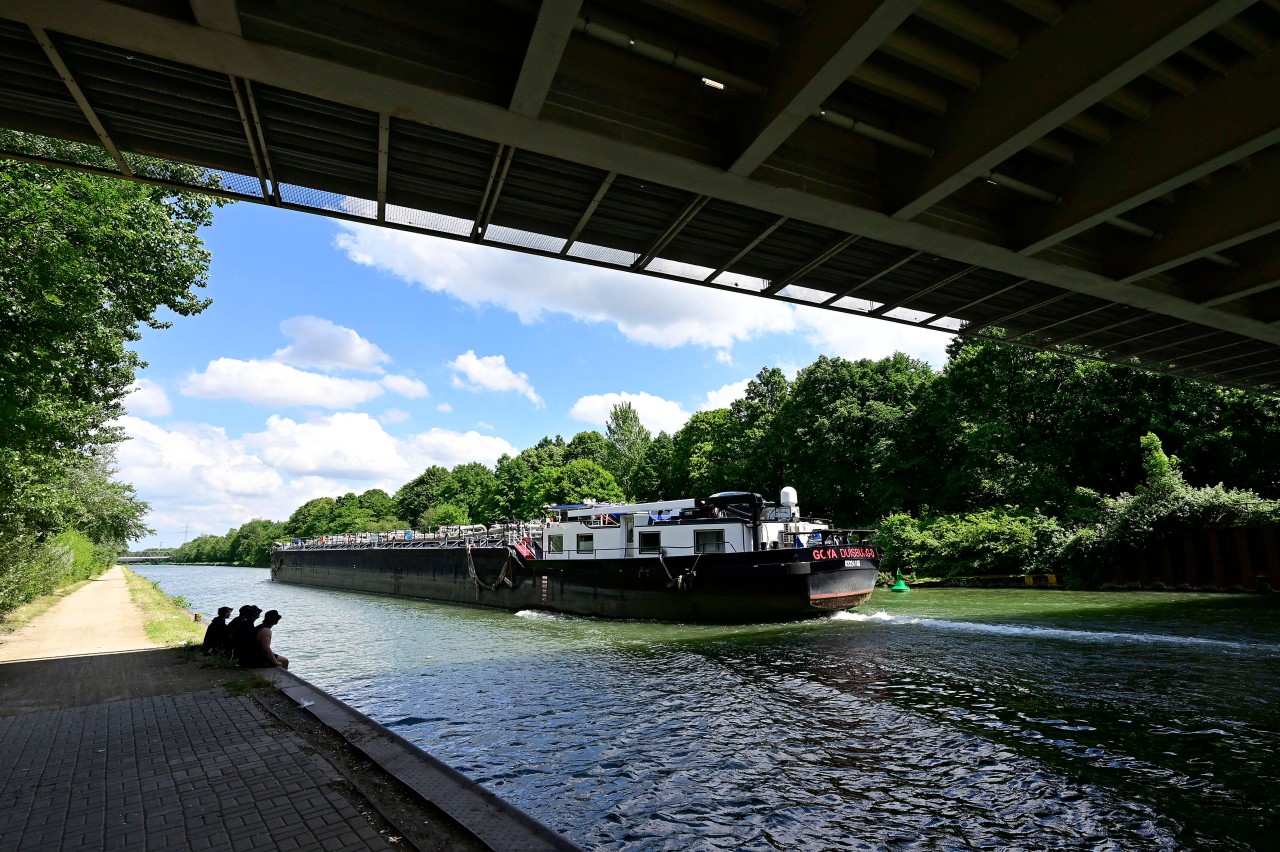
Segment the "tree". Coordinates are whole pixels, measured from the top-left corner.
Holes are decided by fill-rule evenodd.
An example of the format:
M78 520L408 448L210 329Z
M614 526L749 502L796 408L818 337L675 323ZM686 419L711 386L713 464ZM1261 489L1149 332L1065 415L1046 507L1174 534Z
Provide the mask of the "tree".
M651 501L679 497L672 478L672 461L674 446L672 437L665 432L661 432L649 445L644 457L634 474L635 499L642 501Z
M784 476L797 488L802 506L811 512L833 516L840 524L868 524L896 508L883 499L878 499L875 487L883 469L896 458L903 427L915 405L916 395L936 378L928 364L898 353L886 359L851 361L823 356L800 372L776 415L775 428L785 437Z
M424 512L441 499L440 492L450 475L447 469L438 465L432 465L399 489L394 498L397 516L407 522L415 521Z
M554 504L571 504L587 502L619 502L625 499L624 493L610 472L594 462L583 459L568 463L556 473L546 494L547 502Z
M613 406L606 427L606 438L612 449L609 455L608 463L604 465L612 474L627 495L635 494L635 475L644 458L646 450L651 440L651 435L641 422L638 413L629 401Z
M284 531L288 536L302 538L312 538L326 533L330 530L335 501L332 497L322 497L309 500L294 511L284 525Z
M497 512L494 502L497 488L497 483L494 473L482 463L474 462L458 465L450 472L448 480L440 488L440 499L444 502L451 503L465 509L473 523L490 524L498 519Z
M211 222L215 200L163 188L13 161L0 161L0 496L0 536L9 539L25 533L41 536L53 533L49 502L55 498L48 484L81 464L80 457L121 437L113 422L123 411L121 402L142 361L127 345L139 339L138 327L165 328L168 324L154 318L160 307L186 317L202 311L209 303L194 292L206 283L209 256L196 232ZM101 157L100 150L0 130L0 146L58 158ZM187 169L183 179L198 178L202 170L144 162L141 170Z
M522 456L512 457L505 454L498 461L495 472L495 485L492 503L495 519L500 521L530 519L538 516L541 503L541 495L534 474Z
M678 496L701 496L736 488L732 444L735 427L729 408L696 412L673 437L670 467L671 478Z
M424 530L431 530L443 526L464 525L472 522L465 508L451 503L437 503L422 513L417 520L415 527Z
M358 499L359 506L368 511L376 518L380 520L394 520L397 515L397 508L393 499L382 489L375 488L363 492Z
M562 464L566 464L582 459L590 460L602 466L607 466L613 447L608 439L598 431L588 430L579 433L572 438L563 453Z
M775 418L789 397L790 387L782 371L775 367L762 369L748 384L743 397L732 402L729 409L736 427L732 436L732 456L735 462L729 473L737 488L768 494L777 494L784 484L783 479L785 436L776 433Z

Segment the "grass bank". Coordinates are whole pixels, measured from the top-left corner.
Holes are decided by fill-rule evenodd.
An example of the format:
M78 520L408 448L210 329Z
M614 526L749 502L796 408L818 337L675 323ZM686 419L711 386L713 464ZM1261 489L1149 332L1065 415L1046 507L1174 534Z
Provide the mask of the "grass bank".
M182 595L174 598L167 595L160 589L158 584L137 574L127 567L123 569L129 587L131 598L141 611L144 619L144 628L148 639L155 643L171 647L177 647L201 643L207 625L196 621L193 614L187 609L188 603Z

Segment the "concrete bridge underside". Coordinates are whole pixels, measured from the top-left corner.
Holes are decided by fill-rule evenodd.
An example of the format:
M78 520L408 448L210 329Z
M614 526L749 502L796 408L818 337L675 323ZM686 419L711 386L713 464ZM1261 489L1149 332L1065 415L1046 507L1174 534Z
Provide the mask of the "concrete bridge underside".
M1269 393L1280 392L1280 127L1280 0L426 0L0 0L0 127L91 144L90 153L50 155L14 140L5 154L141 180L184 184L246 200L657 276L845 313L981 336ZM148 156L210 169L202 178L155 169Z

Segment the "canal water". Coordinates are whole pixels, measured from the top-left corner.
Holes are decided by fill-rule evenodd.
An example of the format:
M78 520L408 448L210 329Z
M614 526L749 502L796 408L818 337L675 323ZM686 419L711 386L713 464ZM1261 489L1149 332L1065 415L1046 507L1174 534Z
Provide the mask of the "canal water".
M204 613L249 602L284 614L274 642L298 672L587 848L621 850L1275 849L1280 842L1280 609L1276 597L1198 594L919 589L902 596L880 591L856 611L800 624L726 627L603 621L530 612L520 614L270 583L266 569L147 565L136 569Z

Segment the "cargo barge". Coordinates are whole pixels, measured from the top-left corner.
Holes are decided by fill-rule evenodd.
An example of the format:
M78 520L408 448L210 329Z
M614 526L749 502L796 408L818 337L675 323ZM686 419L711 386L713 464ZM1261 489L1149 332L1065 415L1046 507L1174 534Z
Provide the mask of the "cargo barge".
M271 556L272 579L278 582L380 593L518 611L529 609L604 618L723 623L759 623L810 618L858 606L871 596L878 574L878 558L865 530L838 529L825 520L801 517L794 488L784 488L776 505L751 492L725 492L702 498L627 504L584 504L551 507L542 521L490 527L456 527L424 534L409 530L323 537L282 543Z

